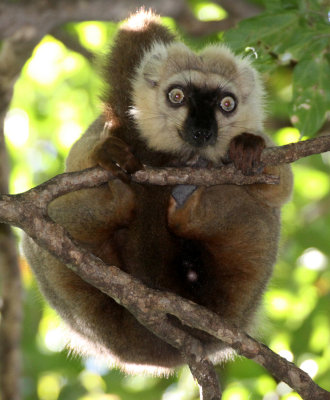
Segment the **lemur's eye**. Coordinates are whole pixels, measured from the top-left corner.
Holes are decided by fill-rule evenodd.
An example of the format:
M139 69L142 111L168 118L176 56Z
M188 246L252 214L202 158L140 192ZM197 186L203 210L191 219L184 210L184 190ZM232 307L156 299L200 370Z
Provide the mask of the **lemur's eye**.
M231 96L227 95L221 99L220 106L225 112L230 112L234 110L236 106L236 102L234 98Z
M168 93L168 97L171 103L178 105L183 103L185 98L185 96L183 90L179 88L172 88Z

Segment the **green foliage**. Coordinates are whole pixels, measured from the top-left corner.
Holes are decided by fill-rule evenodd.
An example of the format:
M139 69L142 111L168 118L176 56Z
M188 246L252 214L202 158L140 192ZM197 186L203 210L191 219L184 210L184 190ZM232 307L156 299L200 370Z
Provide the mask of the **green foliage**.
M283 208L283 228L280 254L269 289L266 296L261 328L254 333L273 349L309 371L319 385L330 391L330 267L329 263L330 205L329 154L310 157L294 163L295 185L293 200ZM269 115L268 130L279 145L298 140L300 136L316 134L324 122L325 111L329 109L329 26L326 20L328 11L324 1L272 0L259 0L265 7L265 11L258 16L241 22L238 27L224 34L220 32L209 38L187 40L195 49L209 41L226 41L237 51L258 56L254 63L263 73L270 94L268 103ZM5 130L12 162L11 192L22 191L63 171L64 160L71 145L100 112L99 95L103 87L94 66L82 56L67 49L63 44L48 36L37 47L17 83L10 112L7 116ZM61 324L53 311L44 303L28 268L22 263L23 276L26 291L23 351L24 355L24 371L23 384L24 400L198 400L198 390L185 367L176 376L166 379L147 377L126 377L117 370L98 366L90 360L83 361L63 350ZM224 389L224 400L300 399L297 395L289 392L270 377L268 373L252 361L239 358L219 370ZM111 40L117 28L113 23L86 22L81 24L68 23L67 30L78 35L83 45L98 56ZM216 15L212 18L212 2L192 1L192 6L197 14L204 9L203 19L216 19L220 17L219 9L215 8ZM167 24L174 25L173 21L166 19Z
M257 56L256 65L264 72L273 73L279 66L288 65L293 65L293 96L290 113L292 122L300 131L302 136L313 136L321 128L325 121L327 112L330 108L329 82L330 70L330 26L327 14L329 10L326 6L326 1L284 0L263 0L267 11L255 17L244 20L236 28L225 33L224 38L236 51L243 52L252 49Z

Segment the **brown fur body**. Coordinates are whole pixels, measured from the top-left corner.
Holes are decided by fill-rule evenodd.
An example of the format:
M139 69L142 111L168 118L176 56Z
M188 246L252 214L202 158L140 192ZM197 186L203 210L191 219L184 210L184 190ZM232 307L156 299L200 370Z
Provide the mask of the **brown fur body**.
M268 172L280 175L281 182L278 186L256 185L243 187L228 185L198 188L179 207L172 195L172 187L159 187L126 183L118 179L100 187L71 193L55 200L49 207L50 216L57 222L65 226L72 236L77 239L108 264L116 265L153 288L169 290L205 306L233 324L248 329L270 276L276 258L280 224L280 207L290 195L292 180L289 167L269 167ZM129 22L122 28L112 51L107 73L111 89L104 99L106 106L105 114L96 121L73 147L67 161L67 171L75 171L99 164L120 173L116 163L128 170L134 170L139 162L152 166L185 166L198 152L184 145L174 152L164 138L164 148L144 136L144 132L137 123L138 116L128 113L139 102L133 90L136 69L156 41L170 46L175 38L150 14L146 14L138 30L129 29ZM25 252L46 297L76 334L75 348L82 352L99 354L128 370L141 368L153 372L165 372L183 362L179 353L173 348L157 338L141 325L120 305L83 281L64 265L34 244L31 239L25 238ZM226 136L219 155L223 156L230 147L232 160L244 160L246 135L242 141L235 132ZM207 336L193 332L207 343L210 356L215 363L225 358L225 346L220 346ZM212 149L200 154L212 164L220 163ZM258 136L251 146L251 155L260 153L259 142L271 142ZM150 77L154 72L146 71L144 76L151 85L148 90L159 90L160 84L155 84ZM254 121L241 121L239 128L242 133L245 125L250 132ZM109 123L110 135L102 136L104 121ZM119 138L131 148L123 147L113 138ZM254 134L262 127L256 122ZM219 122L219 137L223 125ZM244 94L240 103L244 108Z

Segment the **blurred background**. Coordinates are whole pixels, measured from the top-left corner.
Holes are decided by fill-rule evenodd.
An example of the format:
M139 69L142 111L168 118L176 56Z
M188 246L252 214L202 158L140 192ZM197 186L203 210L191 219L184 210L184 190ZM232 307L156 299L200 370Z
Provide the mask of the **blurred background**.
M187 44L197 50L207 43L226 42L237 52L242 52L254 59L254 65L262 72L268 94L266 130L279 145L330 132L326 117L329 106L329 4L324 1L308 1L288 0L244 2L248 10L238 17L226 2L192 1L184 2L189 11L189 18L163 17L164 23L179 33ZM47 34L35 48L15 85L13 98L5 120L4 131L11 164L10 193L22 192L62 172L68 150L101 111L99 96L103 87L99 73L102 58L119 26L114 22L86 21L66 24L61 27L62 36ZM322 387L330 392L330 152L302 159L292 165L295 178L293 198L283 209L283 226L279 258L265 298L257 336L273 350L302 368ZM144 376L126 376L116 369L110 370L93 359L82 359L66 352L62 334L63 324L42 298L29 268L21 255L20 262L24 286L23 369L23 400L195 400L199 398L198 389L185 366L172 377L164 379ZM217 367L224 391L223 400L253 400L301 399L289 387L276 381L260 366L249 360L238 358L226 365ZM72 37L80 46L73 51L67 39ZM20 230L14 230L19 240L21 234ZM143 4L136 1L136 8Z

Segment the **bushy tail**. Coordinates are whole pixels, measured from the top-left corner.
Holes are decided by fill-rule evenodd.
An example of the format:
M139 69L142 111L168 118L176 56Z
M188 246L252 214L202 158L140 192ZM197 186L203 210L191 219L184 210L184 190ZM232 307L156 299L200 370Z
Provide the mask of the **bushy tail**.
M131 81L134 76L134 72L139 64L146 50L149 50L155 41L161 42L168 44L174 40L174 35L165 27L161 25L160 18L150 10L141 9L122 24L113 45L104 69L105 76L105 80L109 86L103 98L105 105L105 109L109 108L118 116L123 118L131 105Z

